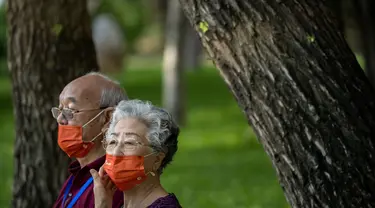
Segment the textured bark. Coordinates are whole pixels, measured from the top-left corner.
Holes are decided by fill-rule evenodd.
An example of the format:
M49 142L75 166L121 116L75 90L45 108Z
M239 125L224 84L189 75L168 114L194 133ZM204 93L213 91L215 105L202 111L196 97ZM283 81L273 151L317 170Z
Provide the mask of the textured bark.
M338 25L339 30L344 33L345 31L345 24L343 14L343 4L345 0L328 0L329 6L335 16L336 21Z
M58 105L58 96L64 85L75 78L89 71L96 70L97 66L94 47L91 36L90 20L86 8L86 1L66 0L7 0L8 40L8 66L11 74L13 91L13 100L16 124L15 125L16 135L14 155L14 178L12 207L51 207L63 182L66 178L68 159L58 147L56 138L57 134L57 124L50 112L51 107Z
M352 0L355 10L357 22L359 24L360 28L363 45L363 51L365 62L365 70L368 78L373 86L375 87L375 24L374 26L375 18L375 1L371 0Z
M169 110L176 120L182 125L185 117L184 112L184 83L182 78L183 56L183 36L184 32L183 21L183 14L180 6L178 1L169 1L166 27L165 45L164 49L163 72L163 105Z
M227 83L274 165L286 197L291 206L297 208L359 208L375 207L375 160L374 156L375 120L375 99L373 90L335 23L323 0L289 0L285 1L265 0L180 0L184 10L190 21L200 33L203 44Z
M182 54L183 59L183 63L182 65L184 70L197 70L201 63L202 53L202 46L198 35L194 28L193 28L185 17L183 19L184 34L183 35L184 44L183 42L183 56Z

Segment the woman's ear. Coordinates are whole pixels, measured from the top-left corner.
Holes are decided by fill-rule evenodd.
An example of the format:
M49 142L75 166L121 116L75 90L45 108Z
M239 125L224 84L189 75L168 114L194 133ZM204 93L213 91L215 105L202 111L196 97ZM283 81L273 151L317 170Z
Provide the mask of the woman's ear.
M163 161L165 157L165 153L161 152L157 154L156 157L154 164L153 169L154 172L158 172L157 171L160 167L162 163L162 161Z

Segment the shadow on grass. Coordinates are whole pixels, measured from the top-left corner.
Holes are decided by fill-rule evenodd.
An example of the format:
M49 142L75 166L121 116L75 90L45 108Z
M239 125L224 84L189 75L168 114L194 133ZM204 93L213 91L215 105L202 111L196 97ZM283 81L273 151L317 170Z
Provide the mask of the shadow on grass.
M227 148L224 147L195 149L193 150L181 148L177 154L175 161L165 171L165 175L162 176L162 182L168 191L174 192L178 197L184 207L210 207L214 208L223 207L245 207L274 208L287 207L287 204L276 179L274 171L263 150L258 145L251 149L245 144L239 146Z

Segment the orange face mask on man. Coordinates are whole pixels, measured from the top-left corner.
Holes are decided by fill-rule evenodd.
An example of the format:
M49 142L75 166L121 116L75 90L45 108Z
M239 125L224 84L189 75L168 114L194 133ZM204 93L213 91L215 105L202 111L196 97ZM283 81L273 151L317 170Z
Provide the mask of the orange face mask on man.
M104 169L114 184L122 191L130 190L131 189L145 181L147 178L147 174L145 173L144 162L144 158L150 155L155 154L153 153L143 156L133 156L135 155L127 156L117 156L106 154L106 160L103 166ZM152 172L150 172L151 175L156 175Z
M94 146L94 142L92 142L104 132L101 132L90 141L83 141L83 130L85 126L86 126L94 120L100 115L104 112L102 111L85 124L83 126L61 125L58 126L58 144L61 149L70 157L80 158L85 157Z

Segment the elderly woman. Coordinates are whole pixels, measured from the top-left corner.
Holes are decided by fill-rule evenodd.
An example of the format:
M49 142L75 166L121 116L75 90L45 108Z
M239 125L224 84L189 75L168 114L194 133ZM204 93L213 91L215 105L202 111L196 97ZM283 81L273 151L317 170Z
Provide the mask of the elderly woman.
M175 195L166 191L160 183L160 176L165 167L171 162L174 155L177 150L177 138L179 133L179 129L168 112L149 103L138 100L120 101L113 114L112 119L103 144L106 151L106 161L98 173L94 170L90 171L94 179L95 208L112 207L112 197L116 187L122 191L124 195L124 208L160 208L164 207L173 208L179 208L181 207Z

